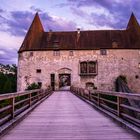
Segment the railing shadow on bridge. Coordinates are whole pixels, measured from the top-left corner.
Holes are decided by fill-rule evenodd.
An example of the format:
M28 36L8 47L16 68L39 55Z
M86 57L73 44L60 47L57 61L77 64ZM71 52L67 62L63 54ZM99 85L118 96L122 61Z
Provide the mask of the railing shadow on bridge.
M122 124L126 127L130 129L138 134L140 134L140 108L137 107L139 106L131 106L129 103L129 101L134 102L139 102L140 104L140 94L128 93L116 92L110 91L104 92L106 91L93 90L89 90L72 86L71 87L70 89L72 93L79 97L83 100L87 102L91 105L95 107L101 111L108 115Z
M0 95L0 135L4 133L8 128L12 126L17 122L19 121L27 114L32 110L39 104L48 97L52 94L52 92L51 88L47 88L49 89L39 89L27 91L22 92L12 93Z

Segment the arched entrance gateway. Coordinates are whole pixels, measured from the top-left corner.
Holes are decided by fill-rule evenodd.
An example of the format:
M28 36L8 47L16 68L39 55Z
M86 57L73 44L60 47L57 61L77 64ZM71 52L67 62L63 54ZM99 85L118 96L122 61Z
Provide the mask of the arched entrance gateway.
M58 70L59 86L59 88L62 89L66 89L70 87L71 85L71 78L72 70L68 68L62 68Z

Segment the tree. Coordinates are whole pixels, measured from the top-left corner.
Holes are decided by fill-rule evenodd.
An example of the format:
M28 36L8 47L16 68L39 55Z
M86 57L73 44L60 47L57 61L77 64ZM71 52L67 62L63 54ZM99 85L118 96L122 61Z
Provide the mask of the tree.
M17 90L17 66L14 64L10 65L6 65L0 64L0 68L4 71L2 72L0 72L0 94L5 93L12 92L16 92ZM7 71L6 72L6 73L3 72Z
M5 93L9 93L12 92L12 86L11 82L9 78L8 77L3 88L3 92Z
M0 73L0 94L3 93L4 93L4 89L3 89L7 79L5 75L6 74Z
M40 85L34 82L35 83L30 84L27 88L26 90L28 90L39 89L40 87Z

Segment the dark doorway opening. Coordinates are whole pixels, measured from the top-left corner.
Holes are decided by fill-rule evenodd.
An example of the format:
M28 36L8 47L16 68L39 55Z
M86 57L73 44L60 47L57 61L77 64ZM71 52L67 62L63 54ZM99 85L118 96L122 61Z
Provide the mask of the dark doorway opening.
M54 92L55 88L55 74L51 74L50 76L51 80L51 87Z
M69 74L59 74L59 86L60 88L65 87L71 86L71 75Z

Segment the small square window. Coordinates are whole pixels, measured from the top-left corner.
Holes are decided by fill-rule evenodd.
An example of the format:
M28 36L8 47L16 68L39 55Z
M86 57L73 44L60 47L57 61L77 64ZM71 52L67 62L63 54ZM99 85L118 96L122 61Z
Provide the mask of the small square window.
M36 72L37 73L41 73L41 69L37 69Z
M59 41L57 40L56 39L53 43L53 47L56 48L60 47L59 46Z
M118 48L119 46L118 42L117 41L113 41L112 44L112 48Z
M105 49L101 49L100 51L100 55L107 55L107 50Z
M53 53L54 56L60 56L60 51L58 50L54 50Z
M70 51L69 52L69 56L73 56L74 55L72 50Z
M33 52L30 52L30 57L34 56L33 55Z

